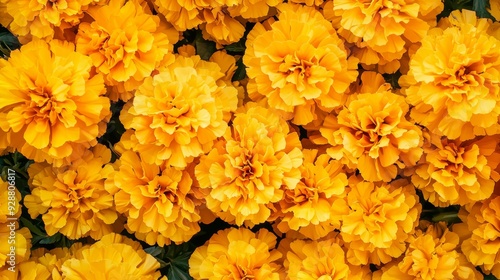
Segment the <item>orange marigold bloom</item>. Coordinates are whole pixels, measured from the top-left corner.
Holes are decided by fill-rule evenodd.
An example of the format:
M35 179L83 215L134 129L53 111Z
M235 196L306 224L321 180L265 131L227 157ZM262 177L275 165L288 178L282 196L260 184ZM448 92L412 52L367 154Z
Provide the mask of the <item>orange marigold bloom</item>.
M265 229L260 229L256 234L245 228L230 228L216 232L203 246L199 247L194 251L189 260L189 273L195 280L204 279L214 280L223 279L244 279L267 280L279 280L281 267L277 260L281 258L281 253L276 250L276 236L272 233Z
M110 115L110 102L108 98L102 96L105 92L102 75L91 75L92 67L92 59L74 51L74 46L70 43L54 40L49 43L42 41L33 41L12 52L8 61L1 61L0 78L0 130L4 133L10 134L10 145L18 150L25 156L38 162L46 161L61 166L63 162L74 158L73 149L87 148L97 144L96 138L104 134L106 127L105 123Z
M112 233L105 236L94 244L85 246L75 251L72 257L63 262L61 267L62 275L62 279L75 279L104 280L127 279L134 279L155 280L160 278L161 274L159 270L160 264L155 258L144 251L140 243L114 233ZM161 280L167 280L164 276Z
M225 0L229 3L234 3L235 5L228 5L228 11L233 18L241 17L252 22L258 22L263 20L266 18L275 14L275 7L282 3L284 0Z
M87 151L82 158L74 162L69 166L64 166L57 168L41 163L32 164L28 170L30 177L29 182L31 193L24 198L24 202L32 219L41 214L45 225L45 229L48 235L53 235L59 232L71 239L77 239L88 236L98 240L104 235L113 231L113 223L117 220L118 216L114 208L113 197L104 187L104 182L112 170L110 166L103 167L111 159L111 152L102 145L98 145L91 151Z
M276 22L272 20L263 24L257 23L249 34L246 43L247 48L243 60L247 67L247 73L250 79L247 88L249 96L254 100L265 97L269 106L291 114L293 124L305 125L319 118L316 111L323 110L329 112L333 109L342 105L342 96L348 89L350 84L356 80L357 74L357 59L349 58L343 42L337 35L335 30L332 26L318 11L311 7L305 7L298 5L286 4L279 6L280 13Z
M106 188L113 193L117 211L124 214L127 219L126 228L138 238L151 245L158 244L162 246L170 244L171 242L180 243L187 241L200 230L198 223L201 219L199 211L196 207L198 202L192 191L193 180L187 170L182 170L163 164L159 165L146 163L134 151L124 151L116 165L118 169L109 178L106 182Z
M498 121L500 114L500 78L498 74L500 70L500 41L486 33L490 23L485 19L477 19L472 11L463 10L462 13L454 11L447 22L452 23L439 28L433 29L422 41L422 45L411 58L409 74L401 78L400 83L403 87L409 104L414 106L411 113L412 118L417 122L427 127L432 133L454 139L468 140L480 135L492 135L500 132L500 125Z
M346 193L347 177L340 162L333 160L326 154L322 154L318 155L318 150L303 150L304 158L304 162L299 168L301 172L301 181L292 189L285 188L284 198L277 203L281 216L279 220L278 228L281 232L286 233L291 229L295 230L309 238L316 239L323 237L335 229L339 229L343 214L349 211L345 200L343 199Z
M461 249L463 253L472 264L480 267L483 272L487 274L493 274L496 278L500 278L500 196L495 195L489 199L462 207L458 215L466 225L471 233L462 243Z
M30 259L19 264L19 271L22 280L38 280L61 279L62 272L61 267L63 262L72 257L75 251L82 247L82 243L76 243L71 246L71 248L61 247L50 250L43 248L39 248L31 251Z
M2 18L1 23L10 29L13 34L17 35L22 43L26 43L33 38L40 38L48 41L55 37L60 37L64 30L78 25L89 7L97 5L104 0L2 0L5 10L11 19Z
M473 202L483 200L490 197L494 190L496 182L500 179L500 175L495 171L500 161L500 154L496 145L500 142L500 137L483 137L476 139L463 142L458 140L452 140L442 137L436 137L433 135L424 149L424 154L413 174L411 178L413 184L422 191L425 199L437 206L444 207L453 204L457 204L464 205Z
M332 147L327 149L327 153L334 159L342 160L351 168L358 168L364 179L370 181L390 181L395 178L399 171L405 167L412 166L419 160L423 151L421 147L423 143L421 130L413 123L405 119L409 108L404 98L387 90L389 85L385 84L378 89L376 93L368 93L355 95L345 106L338 115L331 114L326 117L320 130L321 134ZM316 139L317 144L322 139Z
M91 7L86 13L94 20L90 22L84 22L80 24L76 38L76 47L77 51L89 56L98 72L104 75L106 84L110 86L117 86L116 90L118 94L114 93L111 98L115 100L119 98L126 101L132 97L131 91L135 89L147 77L165 60L173 60L172 52L174 43L178 40L179 35L172 27L165 23L160 21L160 17L153 15L145 2L138 0L127 1L123 0L111 0L107 5Z
M245 222L249 224L260 224L270 217L271 213L268 204L280 201L284 196L283 186L293 190L301 178L299 167L302 163L303 157L297 132L290 133L287 123L277 114L272 110L250 103L235 115L231 128L209 154L201 157L200 162L195 169L195 174L201 188L207 189L209 193L206 198L208 208L226 221L241 225Z
M211 150L216 138L222 136L227 129L226 114L236 110L238 90L223 81L224 74L216 63L202 61L199 56L189 57L178 56L174 63L165 68L153 77L147 77L135 94L135 98L125 105L120 118L125 128L129 130L122 136L122 141L131 141L130 147L139 152L143 160L148 163L155 163L159 165L164 161L169 165L183 168L196 157Z
M415 231L422 207L414 188L407 180L401 179L394 181L389 184L361 181L357 178L353 178L351 184L352 188L346 198L350 209L348 214L343 216L343 223L341 229L341 235L346 244L348 261L353 265L368 264L374 264L378 265L389 262L394 258L398 257L405 252L407 239Z
M395 72L400 66L398 61L407 51L411 45L420 42L430 28L436 24L436 16L445 8L441 0L380 0L368 1L346 0L334 0L332 6L328 5L329 9L333 8L335 16L340 18L339 27L339 33L349 42L356 46L354 55L360 58L362 63L367 65L382 64L392 64L379 69L385 72Z
M488 10L493 17L498 21L500 21L500 0L489 0L489 4L490 6Z
M482 279L482 275L465 259L464 255L459 252L459 236L455 233L449 230L444 222L433 225L422 221L422 229L418 229L408 240L409 246L402 259L385 266L378 272L374 272L378 274L374 279L389 280L402 280L419 279L423 280L446 279L460 279L464 280L473 279Z

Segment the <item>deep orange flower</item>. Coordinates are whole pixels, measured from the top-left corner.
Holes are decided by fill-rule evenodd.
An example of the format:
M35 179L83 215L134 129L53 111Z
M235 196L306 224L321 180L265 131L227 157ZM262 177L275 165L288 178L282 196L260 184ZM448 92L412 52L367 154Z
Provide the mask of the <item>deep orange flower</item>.
M406 242L413 233L417 225L422 206L413 186L404 179L395 180L389 184L361 181L357 178L352 178L350 184L352 188L346 197L349 208L349 213L343 216L343 223L341 229L341 235L346 244L348 261L353 265L368 264L374 264L378 265L390 262L391 260L400 256L406 251Z
M134 151L125 151L116 163L117 169L106 182L106 189L113 193L117 211L124 214L127 219L126 228L138 238L152 245L157 244L163 246L172 242L179 243L187 241L200 230L198 223L201 219L199 210L196 206L200 204L192 190L193 180L187 170L178 169L164 164L159 165L146 163Z
M276 250L276 236L265 229L260 229L256 234L245 228L230 228L216 232L203 246L199 247L194 251L189 260L189 272L192 277L197 280L202 279L208 279L212 280L221 279L244 279L267 280L280 280L280 275L281 265L276 261L281 258L281 253Z
M428 145L424 145L424 154L413 174L410 178L416 187L422 190L425 199L437 206L443 207L453 204L458 204L463 205L486 199L490 197L494 190L496 182L500 179L500 175L495 171L500 161L500 154L497 148L500 138L498 137L482 137L464 142L457 140L451 140L441 137L437 137L433 135L430 139Z
M121 138L127 147L139 152L143 161L150 163L161 165L165 160L167 165L183 168L196 157L210 151L216 139L224 134L228 126L226 118L229 113L236 110L238 90L233 86L228 84L219 66L215 63L203 61L199 56L187 57L178 56L175 62L162 70L156 76L146 78L135 94L135 98L124 106L120 119L127 131Z
M61 41L53 40L49 44L42 41L33 41L12 52L8 61L1 61L0 78L0 130L10 135L10 145L28 158L39 162L46 161L58 166L70 161L79 157L85 149L97 144L97 138L105 132L107 119L110 115L110 102L108 98L102 96L105 92L102 75L92 75L92 59L74 51L74 45Z
M111 158L110 150L99 144L91 151L87 151L79 160L75 161L69 166L64 166L57 168L41 163L37 163L30 165L29 169L31 194L24 197L24 202L32 219L42 215L47 234L51 236L59 232L71 239L78 239L83 237L90 236L94 239L98 239L114 230L114 222L119 218L114 207L113 196L104 187L104 182L112 170L110 166L103 167Z
M81 23L75 40L77 51L90 57L98 73L104 74L106 85L115 86L114 92L111 96L112 100L122 99L126 101L132 97L131 91L136 89L140 85L144 78L149 77L153 71L166 61L173 61L173 44L177 42L179 36L176 30L169 25L160 21L160 17L153 15L144 1L134 0L129 1L121 0L111 0L107 5L90 7L87 13L94 21Z
M296 132L290 132L288 125L275 111L261 107L255 104L250 103L236 114L232 122L232 127L207 155L200 158L200 163L196 166L195 173L201 188L206 189L209 193L206 198L207 207L223 219L229 222L241 225L245 222L249 224L258 224L267 220L271 216L270 204L280 201L284 196L283 186L293 190L300 180L300 172L298 168L302 163L302 157L301 146Z
M357 168L365 180L372 181L390 181L395 178L400 170L406 167L413 166L419 159L422 154L422 147L423 142L421 129L407 119L408 106L403 97L395 94L388 90L389 85L384 84L374 93L364 93L353 96L338 115L332 113L326 117L320 130L321 134L327 141L315 138L315 142L333 145L326 152L334 159L341 160L351 168Z

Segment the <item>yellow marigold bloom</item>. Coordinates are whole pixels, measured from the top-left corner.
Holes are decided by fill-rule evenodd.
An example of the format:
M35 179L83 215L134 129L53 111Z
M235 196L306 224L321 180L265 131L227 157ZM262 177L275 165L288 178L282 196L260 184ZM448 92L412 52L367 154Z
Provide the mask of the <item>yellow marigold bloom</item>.
M152 256L146 253L142 248L140 243L114 233L112 233L105 236L100 240L94 244L85 246L75 252L72 257L63 262L61 269L63 279L113 280L124 279L134 279L155 280L160 278L162 274L158 270L160 266L159 262Z
M225 7L220 6L218 7L213 7L210 9L203 9L203 16L205 23L201 25L203 32L203 36L205 39L212 40L220 44L225 45L237 42L243 37L245 30L245 26L239 21L230 16L227 11Z
M28 158L33 159L38 162L46 161L55 165L60 165L68 158L72 158L72 151L79 146L86 148L97 144L96 138L104 134L106 127L105 123L110 115L110 102L108 98L102 96L105 92L102 75L92 75L92 59L74 51L74 46L70 43L54 40L49 43L42 41L33 41L12 52L8 61L0 62L3 66L0 70L0 129L11 136L10 144Z
M189 57L178 56L175 62L153 77L147 77L135 94L135 98L125 105L120 118L125 128L130 130L122 137L122 141L133 141L132 148L140 153L142 159L148 163L155 163L159 165L164 161L169 165L183 168L196 157L208 152L212 148L214 141L225 133L227 126L225 115L236 110L238 90L223 81L224 74L216 63L202 61L199 56Z
M499 226L500 222L500 196L496 195L486 200L473 204L469 204L461 208L459 215L462 220L468 227L471 233L469 237L462 242L461 248L463 253L472 264L480 267L483 272L487 274L493 274L496 278L500 278L500 230Z
M32 236L28 228L26 227L19 229L19 221L9 221L5 223L0 223L0 279L4 279L8 280L13 279L10 275L14 275L14 271L8 269L12 267L17 274L18 268L18 264L29 259L30 255L30 250L32 245L31 240ZM16 249L14 251L10 250L12 246ZM15 240L15 244L11 242Z
M424 154L414 172L411 178L413 184L422 191L425 199L437 206L444 207L453 204L457 204L464 205L473 202L483 200L490 197L494 190L496 182L500 179L500 175L495 171L500 161L500 155L497 146L500 141L499 137L492 137L488 136L463 142L458 140L452 140L442 137L436 137L433 135L424 149Z
M345 253L342 249L339 244L333 243L332 239L322 241L310 241L296 240L290 244L290 250L287 254L284 266L287 271L287 275L285 279L289 280L344 279L349 279L350 274L349 267L345 259Z
M235 5L228 5L229 7L227 9L230 14L233 18L241 16L244 19L248 20L252 22L256 22L261 21L275 14L275 7L282 3L284 0L234 0ZM225 1L231 2L231 0L227 0Z
M414 235L408 239L409 246L402 259L383 267L381 271L375 273L379 276L374 279L387 280L403 280L418 279L422 280L447 279L460 279L464 280L473 279L482 279L481 275L465 258L459 251L459 236L455 233L449 230L444 222L433 225L424 223L423 229L418 229Z
M417 225L422 206L419 202L414 187L404 179L399 179L388 184L367 182L354 178L351 184L352 188L346 198L350 209L348 214L343 216L343 223L341 229L341 235L346 244L348 261L353 265L368 264L374 264L378 265L390 262L394 258L398 257L405 252L407 239L414 231Z
M362 63L370 65L381 63L386 64L390 62L399 60L406 52L411 44L418 43L426 34L430 27L436 24L435 18L442 10L444 6L441 0L383 0L367 1L345 0L335 0L332 6L336 17L340 17L340 25L342 29L338 31L351 43L355 43L360 50L355 55L361 58ZM400 67L398 62L396 67L392 66L388 68L390 72L394 72Z
M152 0L158 12L164 16L168 22L172 23L175 28L180 31L183 31L197 27L202 23L203 23L203 19L200 10L206 7L210 7L211 0L206 0L188 1L180 0Z
M254 100L265 97L269 106L291 114L293 124L304 125L318 119L318 111L323 110L329 112L333 109L342 105L341 99L343 94L348 90L350 84L356 80L357 74L357 58L347 58L347 52L342 41L337 35L331 23L324 18L321 13L311 7L305 7L298 5L286 4L279 6L280 13L276 22L271 21L264 24L257 23L249 34L246 43L247 48L243 60L247 68L247 73L250 79L247 88L249 96Z
M20 203L21 199L21 195L17 189L15 185L16 181L15 176L9 176L7 173L7 181L0 180L0 201L3 201L2 206L0 209L0 223L7 223L9 217L14 218L18 218L21 214L21 205ZM11 199L14 198L14 200Z
M292 189L285 188L284 198L277 203L282 216L279 220L278 229L284 233L291 229L295 230L311 239L317 239L323 237L330 232L340 228L342 215L349 211L345 200L343 199L346 193L347 177L340 162L333 160L326 154L322 154L318 155L318 150L303 150L304 158L304 162L299 168L301 172L301 181Z
M302 164L303 158L297 132L290 132L287 123L277 114L273 111L251 103L235 115L231 128L209 154L201 157L200 162L195 169L195 174L201 188L207 189L209 193L206 198L207 207L223 219L241 226L245 222L249 224L260 224L270 217L271 213L268 204L280 201L284 194L283 188L294 189L300 179L300 171L298 167Z
M64 166L57 168L41 163L32 164L28 170L30 177L29 182L31 193L24 198L24 202L32 219L42 215L47 235L53 235L59 232L71 239L75 239L90 236L94 239L99 239L104 235L113 231L113 224L118 217L114 208L113 197L104 187L104 182L112 170L110 166L103 167L111 158L110 150L99 144L93 150L85 153L81 159L74 162L69 166Z
M498 0L489 0L489 3L490 7L488 10L493 17L498 21L500 21L500 1Z
M90 22L84 22L80 24L76 38L76 47L77 51L89 56L97 70L97 72L103 74L107 85L123 87L116 90L122 93L118 97L126 101L132 97L128 91L134 90L142 81L145 77L149 77L153 71L165 60L173 60L172 52L174 43L178 40L178 33L170 26L160 21L160 17L152 14L146 3L139 0L111 0L107 5L91 7L86 13L94 20ZM112 96L115 101L117 96Z
M103 0L9 0L2 0L4 7L11 20L2 19L2 24L9 28L13 34L17 35L22 43L26 43L33 38L38 38L45 39L49 41L55 37L59 37L65 30L78 25L84 14L91 6L98 5Z
M216 232L203 246L199 247L194 251L189 260L189 273L195 280L206 279L210 280L227 279L279 280L281 267L277 260L281 258L281 253L276 250L276 236L272 233L265 229L260 229L256 234L245 228L230 228Z
M500 99L498 93L500 89L500 41L486 33L489 25L487 19L476 19L474 12L463 10L462 14L456 10L450 16L451 26L444 29L437 28L432 30L422 41L422 45L411 58L409 74L401 78L400 83L403 87L409 104L414 106L411 113L412 118L417 122L427 127L432 133L454 139L468 140L480 135L491 135L499 133L500 127L498 120L500 113Z
M338 115L331 114L326 117L320 130L321 134L332 147L328 148L327 152L332 158L341 160L352 168L358 168L364 179L370 181L384 181L388 182L395 178L399 171L405 167L412 166L419 160L423 151L421 147L423 143L421 130L413 123L405 119L409 108L403 97L395 94L388 90L387 84L380 87L376 93L368 93L355 95L345 106Z
M62 265L66 260L71 258L76 251L83 247L81 243L75 243L69 248L61 247L50 250L43 248L39 248L31 251L30 259L20 263L19 268L21 279L28 280L39 280L62 279L62 273L61 269Z
M106 188L112 192L116 192L114 196L117 211L124 214L127 219L126 228L138 238L151 245L158 244L162 246L170 244L171 242L180 243L187 241L200 230L198 223L201 219L199 211L196 207L198 202L192 191L193 180L187 170L182 170L163 164L159 165L146 163L134 151L125 151L116 164L118 168L109 178L106 182Z

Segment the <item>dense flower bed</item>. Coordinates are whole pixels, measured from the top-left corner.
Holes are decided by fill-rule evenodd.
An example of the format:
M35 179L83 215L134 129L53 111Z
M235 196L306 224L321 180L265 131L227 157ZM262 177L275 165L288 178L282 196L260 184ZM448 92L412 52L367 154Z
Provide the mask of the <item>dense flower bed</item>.
M0 60L0 279L278 279L500 279L500 21L500 1L402 0L195 0L0 0L0 49L5 56Z

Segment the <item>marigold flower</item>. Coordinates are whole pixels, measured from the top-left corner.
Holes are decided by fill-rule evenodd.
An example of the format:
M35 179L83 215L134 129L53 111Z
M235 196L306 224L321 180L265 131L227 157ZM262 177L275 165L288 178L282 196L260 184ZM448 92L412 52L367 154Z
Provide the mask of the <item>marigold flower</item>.
M149 280L158 279L162 276L159 270L160 264L154 257L146 253L142 248L140 243L114 233L112 233L105 236L100 240L94 244L85 246L74 252L73 256L62 263L61 269L63 279L87 279L98 280L125 279L142 279ZM166 277L161 278L166 280Z
M17 274L17 264L18 264L26 260L30 257L30 250L32 245L31 240L32 236L29 229L25 227L19 229L19 225L18 221L11 221L4 223L0 223L0 279L4 279L9 280L14 273L12 270L8 269L13 266ZM14 257L12 257L12 253L11 247L15 247ZM11 240L12 232L14 233L14 239ZM14 228L11 227L14 222ZM11 242L15 239L15 243ZM14 263L14 266L11 264Z
M283 186L293 190L300 179L300 172L298 168L302 163L302 157L301 146L296 132L290 132L287 123L277 114L272 110L250 103L235 115L231 128L209 154L200 158L200 162L195 169L195 174L201 188L206 189L210 192L206 197L207 207L223 219L241 226L245 222L249 224L260 224L270 217L271 213L268 204L280 201L284 196Z
M70 43L54 40L49 43L42 41L33 41L12 52L8 61L1 62L0 77L0 130L10 135L10 145L15 148L28 158L39 162L46 161L58 166L62 165L68 158L73 159L72 153L74 149L79 150L79 146L86 148L97 144L96 138L104 134L106 127L105 123L110 115L110 102L108 98L102 96L105 92L102 75L91 75L92 67L91 59L74 51L74 46Z
M196 207L198 202L192 191L193 180L187 170L182 170L163 164L159 165L146 163L134 151L125 151L115 165L119 167L109 178L106 182L106 187L109 191L113 192L117 211L124 214L127 219L126 228L138 238L151 245L158 244L162 246L170 244L171 242L180 243L187 241L200 230L198 223L201 219L199 211Z
M38 280L61 279L62 272L61 267L63 262L72 257L75 251L82 247L80 243L76 243L71 246L71 248L61 247L50 250L48 250L42 247L31 251L30 259L19 264L19 270L21 279L32 280Z
M40 0L36 1L30 0L4 0L4 8L6 12L12 19L8 21L3 20L2 24L9 27L10 31L19 37L21 43L25 44L33 38L37 38L44 39L48 41L61 34L67 29L78 25L89 7L97 5L103 0Z
M493 17L498 21L500 21L500 1L498 0L489 0L489 4L490 6L488 10Z
M271 21L264 24L257 23L249 34L246 43L247 48L243 60L247 68L247 73L250 79L247 88L249 96L254 100L265 97L269 106L291 114L293 124L305 125L319 118L316 111L323 110L329 112L333 109L342 105L341 100L342 96L348 89L350 84L356 80L357 74L357 59L348 58L343 41L339 39L333 27L318 11L311 7L305 7L298 5L286 4L279 6L280 13L276 22Z
M420 279L424 280L443 279L483 279L480 274L465 258L459 251L459 236L455 233L449 230L444 222L432 225L424 222L422 229L418 229L414 235L408 239L409 246L402 259L385 266L380 272L375 272L381 277L374 277L377 279Z
M242 23L235 19L230 16L225 7L220 6L218 7L212 7L209 9L203 9L203 16L205 23L201 25L203 31L203 36L205 39L212 40L220 44L225 45L237 42L243 37L245 31L245 27Z
M483 137L463 142L458 140L450 140L446 138L431 136L429 145L425 145L423 156L411 177L412 182L418 188L422 190L425 199L437 206L444 207L453 204L457 204L464 205L473 202L483 200L490 197L494 190L496 182L500 179L500 176L496 170L500 160L500 154L497 150L497 145L500 139L499 137Z
M233 18L241 17L252 22L257 22L262 21L268 17L273 16L275 12L275 7L282 3L284 0L234 0L235 5L228 5L229 7L227 9L230 14ZM231 0L227 0L225 1L231 2Z
M353 265L368 264L374 264L378 265L390 262L394 258L398 257L405 252L407 239L415 231L421 210L421 204L413 186L403 178L389 183L376 183L361 181L357 178L353 178L351 184L352 188L346 197L349 208L349 213L343 216L343 223L341 229L341 235L346 244L348 261Z
M113 169L109 166L103 167L111 158L110 150L99 144L92 151L88 151L81 159L76 161L71 165L57 168L41 163L31 164L28 170L30 177L29 182L31 193L24 198L24 202L32 219L41 214L45 225L45 229L48 235L53 235L59 232L71 239L75 239L90 236L94 239L99 239L104 235L113 231L113 225L118 216L114 208L113 197L104 187L104 181Z
M382 86L374 93L366 93L353 96L350 102L348 102L338 115L331 114L326 117L320 130L321 134L332 147L327 149L327 153L334 159L342 160L351 168L358 168L364 179L370 181L390 181L395 178L399 171L406 167L413 166L419 159L423 151L421 147L423 143L421 129L405 118L409 109L404 98L389 91L387 84Z
M147 3L137 0L128 1L122 0L111 0L107 5L91 7L86 13L95 21L81 23L76 38L76 47L77 51L89 56L97 70L97 72L103 74L107 85L114 86L119 95L112 95L112 100L122 99L126 101L133 96L128 92L133 90L165 60L173 60L173 45L178 39L178 33L169 25L160 21L159 17L150 13Z
M471 233L469 237L462 242L461 248L463 253L472 264L480 267L483 272L487 274L493 274L496 278L500 278L500 229L498 225L500 224L500 196L496 195L486 200L467 205L460 209L459 216L466 225Z
M355 44L357 49L353 54L361 59L362 63L367 65L396 63L390 66L385 66L386 72L395 72L400 66L397 60L401 59L411 45L419 42L426 34L430 27L436 25L436 16L445 8L441 0L404 0L400 1L392 0L388 1L380 0L366 2L353 0L335 0L332 6L335 16L340 17L340 28L339 33L349 42Z
M169 165L183 168L196 157L211 150L216 138L222 136L227 129L226 114L235 110L238 102L237 96L238 92L236 88L222 81L224 75L217 64L210 62L202 61L199 56L189 57L178 56L175 62L153 77L146 78L144 82L137 90L135 98L125 105L120 118L125 128L129 129L122 137L122 141L132 141L131 147L140 153L142 159L148 163L155 163L159 165L164 161Z
M260 229L256 234L245 228L230 228L216 232L203 246L199 247L194 251L189 260L189 273L195 280L202 279L216 280L219 279L232 279L279 280L281 267L277 260L281 258L281 253L275 249L276 245L276 236L272 233L265 229Z
M295 230L309 238L316 239L323 237L330 232L340 228L342 215L349 211L346 201L343 199L346 193L347 177L343 170L343 166L340 162L332 160L327 154L322 154L318 155L318 150L303 150L304 158L304 162L299 168L301 172L301 181L292 189L285 188L284 198L277 203L282 216L279 220L278 229L284 233L288 232L290 229Z
M401 78L400 83L403 87L409 104L414 106L411 113L412 118L417 122L427 127L432 133L454 139L468 140L481 135L491 135L499 133L500 127L498 120L500 113L500 99L498 93L500 89L500 41L486 33L489 25L487 19L477 19L472 11L463 10L462 14L458 11L452 12L449 19L452 24L444 30L439 28L433 29L422 41L422 45L411 58L409 74Z

